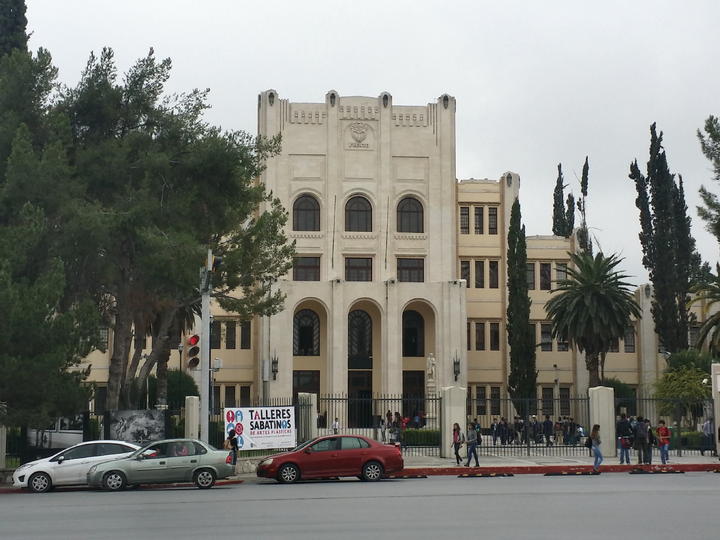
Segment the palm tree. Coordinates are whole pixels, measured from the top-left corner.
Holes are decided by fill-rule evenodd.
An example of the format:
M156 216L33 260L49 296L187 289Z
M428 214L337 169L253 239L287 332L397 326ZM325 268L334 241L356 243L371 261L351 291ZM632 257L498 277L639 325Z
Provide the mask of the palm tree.
M690 303L692 304L700 302L704 302L703 309L705 314L711 311L712 306L720 302L720 263L716 267L716 275L710 274L708 279L699 281L691 290L693 297ZM715 311L700 325L697 341L695 347L699 349L707 342L710 353L717 354L720 350L720 315L720 311Z
M594 256L587 253L569 254L573 265L567 269L567 278L559 282L555 294L546 304L545 309L552 323L553 337L564 338L586 356L586 366L589 372L589 382L591 387L600 385L599 367L601 355L605 356L613 341L624 335L632 317L639 318L641 311L631 292L631 285L623 280L629 277L614 269L622 260L614 254L606 258L602 252Z

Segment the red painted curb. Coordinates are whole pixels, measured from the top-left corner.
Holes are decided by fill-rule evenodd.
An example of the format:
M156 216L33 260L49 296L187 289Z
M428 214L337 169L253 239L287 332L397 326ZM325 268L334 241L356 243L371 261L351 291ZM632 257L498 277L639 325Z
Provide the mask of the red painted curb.
M456 476L462 474L498 474L502 473L519 474L573 473L578 472L587 472L592 470L592 465L578 465L574 466L560 465L552 466L520 466L456 467L443 467L439 468L427 467L408 468L396 474L422 474L430 476ZM720 470L720 466L713 464L694 464L658 465L618 465L601 465L600 472L607 472L628 473L633 470L638 469L650 471L712 472Z
M172 484L150 484L142 485L142 489L161 489L174 488L195 487L195 484L191 483L174 483ZM13 494L32 493L29 490L20 488L7 487L5 488L0 488L0 494ZM220 480L215 483L216 486L231 485L241 484L245 481L241 479L235 480ZM76 487L69 486L71 487L61 487L56 490L62 492L67 491L88 491L89 488L80 486Z

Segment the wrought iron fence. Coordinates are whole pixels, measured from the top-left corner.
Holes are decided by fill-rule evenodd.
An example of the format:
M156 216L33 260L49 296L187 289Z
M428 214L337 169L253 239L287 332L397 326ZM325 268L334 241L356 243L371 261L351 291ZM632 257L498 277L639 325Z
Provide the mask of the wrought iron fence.
M335 433L363 435L381 442L401 444L403 453L407 455L440 455L440 430L441 398L436 396L380 395L365 397L350 396L343 394L331 394L318 396L318 408L317 425L319 435L326 435Z

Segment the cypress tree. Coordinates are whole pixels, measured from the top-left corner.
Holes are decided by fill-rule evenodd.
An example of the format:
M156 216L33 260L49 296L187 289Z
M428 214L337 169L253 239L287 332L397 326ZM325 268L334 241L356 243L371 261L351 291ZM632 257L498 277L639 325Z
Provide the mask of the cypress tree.
M573 193L569 193L566 200L566 211L565 216L566 228L566 232L565 236L567 237L571 236L574 230L575 218L575 201Z
M704 135L699 129L697 133L703 154L712 162L714 175L713 179L717 182L720 182L720 119L711 115L706 119L704 129L705 131ZM704 205L698 208L698 215L705 221L707 230L715 236L720 243L720 202L716 194L708 190L705 186L701 186L699 192Z
M0 57L8 54L15 49L26 51L28 38L26 31L27 21L26 14L26 6L24 0L0 0Z
M526 271L527 258L525 228L521 224L521 212L519 200L516 199L512 206L508 237L508 286L507 331L510 348L510 372L508 382L508 390L517 411L523 416L527 414L525 399L534 398L537 378L534 328L530 326L530 313L531 301L528 294Z
M558 167L558 174L553 194L553 225L552 230L554 235L567 237L567 225L564 204L563 200L564 196L564 186L562 170L562 166L559 162Z
M592 240L591 240L587 224L586 213L586 200L588 192L589 166L588 157L586 156L583 168L581 182L581 198L577 203L577 207L581 214L581 224L577 234L580 250L588 254L592 254Z
M636 160L631 164L629 177L635 182L637 194L636 205L640 212L641 231L639 237L643 252L643 265L648 271L654 290L652 312L656 330L662 346L669 352L676 352L688 348L688 319L687 304L693 267L698 261L695 246L690 230L691 222L688 216L681 176L677 184L669 170L665 150L662 145L662 131L658 136L655 123L651 124L651 141L646 177L641 173Z

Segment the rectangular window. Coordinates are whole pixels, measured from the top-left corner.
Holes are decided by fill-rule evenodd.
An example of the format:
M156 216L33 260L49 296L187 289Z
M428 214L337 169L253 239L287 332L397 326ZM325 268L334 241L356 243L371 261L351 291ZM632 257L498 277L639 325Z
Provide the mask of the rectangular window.
M475 288L484 288L485 278L485 270L484 261L480 260L475 260Z
M569 345L568 341L566 337L561 335L558 335L557 340L557 350L560 352L567 352L569 349Z
M491 387L490 397L491 415L500 415L501 413L500 387L496 386Z
M469 234L469 207L460 207L460 234Z
M528 290L535 290L535 262L530 262L526 264L526 274L527 286Z
M540 263L540 290L551 290L551 263Z
M100 342L98 346L100 350L107 350L109 338L109 329L106 327L102 327L99 329L100 337Z
M94 411L97 416L104 413L106 409L107 399L107 387L100 386L95 388L94 397Z
M226 330L225 349L236 349L236 333L237 321L227 321L226 324Z
M220 349L221 345L221 321L212 321L210 327L210 349Z
M424 282L424 259L420 258L397 258L397 277L399 282Z
M240 400L239 407L246 407L251 406L250 391L250 386L240 386Z
M468 321L466 324L466 330L467 350L470 351L471 349L471 322Z
M484 211L483 207L479 207L475 206L474 209L474 230L475 234L484 234Z
M553 391L553 387L542 387L542 413L545 415L553 415L553 404L554 398Z
M235 390L236 390L234 385L225 385L225 392L224 407L235 407L237 406L235 394Z
M689 346L692 348L696 348L697 346L699 334L699 326L690 326L689 330L688 339ZM633 332L633 351L625 351L628 352L634 352L634 330Z
M485 322L475 322L475 350L485 350Z
M372 281L372 258L351 258L349 257L345 259L345 277L346 281Z
M488 233L492 235L496 235L498 231L498 223L497 214L498 210L497 207L489 207L488 210Z
M626 330L624 337L624 353L635 353L635 330L634 326L629 326Z
M541 351L546 351L544 352L552 351L552 325L549 323L541 323Z
M500 351L500 323L496 322L492 322L494 323L490 323L490 351Z
M483 416L487 414L487 403L486 390L485 386L476 386L476 416Z
M560 281L568 279L567 278L567 263L556 263L556 281Z
M565 416L569 416L571 408L570 407L570 389L566 387L559 387L560 409L560 415Z
M221 387L218 385L213 386L212 399L212 407L210 408L211 414L222 414L221 405Z
M461 261L460 266L460 279L466 280L466 281L469 286L470 282L470 261Z
M610 352L614 353L619 352L619 338L615 338L610 341L609 353Z
M498 261L489 261L489 288L493 288L497 289L499 286L499 280Z
M295 257L293 264L293 281L320 281L320 257Z
M240 349L251 349L251 321L244 321L240 323Z

